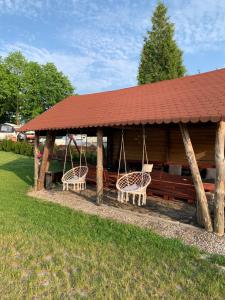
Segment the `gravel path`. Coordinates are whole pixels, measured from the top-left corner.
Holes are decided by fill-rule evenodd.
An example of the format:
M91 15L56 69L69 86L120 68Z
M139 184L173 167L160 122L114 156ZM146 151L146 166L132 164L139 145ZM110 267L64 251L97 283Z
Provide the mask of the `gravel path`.
M130 223L144 228L148 228L165 237L172 238L177 238L183 241L185 244L197 246L201 250L211 253L225 255L225 236L221 238L212 233L208 233L203 229L194 226L189 224L186 224L163 217L153 211L148 214L130 210L119 207L105 204L98 206L94 203L95 197L95 192L92 190L87 190L80 194L78 193L58 191L48 191L44 190L37 192L31 191L28 195L38 198L72 208L73 209L104 218L111 219L124 223Z

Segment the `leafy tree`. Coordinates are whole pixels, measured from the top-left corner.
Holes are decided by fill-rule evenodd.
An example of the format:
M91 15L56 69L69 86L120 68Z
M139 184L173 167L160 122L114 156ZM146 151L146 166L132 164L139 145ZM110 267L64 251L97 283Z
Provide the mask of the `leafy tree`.
M144 44L141 55L140 62L137 79L139 84L151 83L168 79L172 79L184 76L186 70L183 64L182 51L178 47L174 39L174 24L169 21L169 17L167 15L167 8L160 0L153 14L152 19L152 30L147 32L147 36L144 40Z
M7 69L3 63L3 61L1 57L0 59L0 123L2 123L10 120L15 114L16 110L16 106L15 102L17 91L14 81L14 77L13 76Z
M23 116L26 120L34 117L53 106L55 104L69 95L73 94L74 89L69 80L62 72L58 71L53 63L48 63L44 65L40 65L35 62L29 62L26 66L24 74L24 84L26 88L26 94L24 98Z
M19 112L21 111L23 104L22 104L24 96L24 86L23 82L24 78L24 72L27 61L23 55L18 51L15 52L11 52L5 59L3 63L9 75L10 82L12 87L15 92L8 100L14 107L15 108L11 110L11 115L14 113L16 124L20 124L20 118L22 117Z
M38 115L69 95L73 94L74 89L68 78L61 72L57 70L57 69L53 63L48 63L44 65L41 65L36 62L26 60L20 52L14 52L9 54L6 58L0 60L0 88L1 86L0 94L0 120L15 121L18 123L21 121L26 121Z

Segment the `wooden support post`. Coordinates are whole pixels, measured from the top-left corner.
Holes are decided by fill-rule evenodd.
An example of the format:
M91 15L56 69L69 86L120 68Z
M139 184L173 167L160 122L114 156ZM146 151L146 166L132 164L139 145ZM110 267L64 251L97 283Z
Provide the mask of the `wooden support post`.
M220 121L217 126L216 136L215 149L215 153L216 175L216 186L215 193L214 214L214 230L217 235L222 236L224 235L224 205L225 183L225 158L224 154L225 140L225 123L224 121Z
M100 128L98 128L97 131L97 168L96 173L97 179L96 177L97 187L97 204L99 205L102 203L103 199L103 130Z
M37 190L40 190L44 188L44 186L45 174L48 170L50 155L52 154L55 140L55 134L49 131L48 130L46 137L45 145L43 154L42 161L40 169L38 182L37 186Z
M34 187L35 191L37 190L37 186L39 174L39 163L38 159L39 149L38 151L39 143L39 133L38 135L35 131L34 147Z
M186 124L180 123L180 128L183 140L185 150L187 159L191 170L193 182L194 184L197 197L197 209L201 210L197 212L198 221L204 223L202 224L208 232L212 232L213 231L211 219L209 211L208 204L202 181L197 163L194 151L188 130Z

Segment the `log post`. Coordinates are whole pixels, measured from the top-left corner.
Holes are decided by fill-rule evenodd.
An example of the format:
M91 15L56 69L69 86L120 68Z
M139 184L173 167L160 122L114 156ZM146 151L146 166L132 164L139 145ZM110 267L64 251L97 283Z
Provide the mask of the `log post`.
M37 186L39 174L39 163L38 159L39 149L38 151L39 143L39 133L38 135L35 131L34 147L34 188L36 192L37 190Z
M97 168L96 173L97 179L96 177L97 187L97 204L99 205L102 203L103 199L103 130L100 128L98 128L97 131Z
M37 186L37 190L40 190L44 188L44 186L45 174L48 170L50 155L52 153L54 145L55 139L55 134L49 131L48 130L46 137L45 145L43 154L42 161L40 169L38 182Z
M197 209L201 210L198 212L197 210L198 221L200 221L200 215L201 213L202 221L203 225L208 232L212 232L213 231L211 219L209 211L208 204L202 181L199 170L194 151L188 130L186 124L180 123L180 128L184 145L185 150L187 159L191 170L192 176L193 181L197 197Z
M224 155L225 139L225 123L224 121L220 121L217 126L216 134L215 151L216 176L216 180L215 185L216 183L215 193L214 214L214 229L215 233L219 236L223 236L224 234L224 205L225 183L225 159Z

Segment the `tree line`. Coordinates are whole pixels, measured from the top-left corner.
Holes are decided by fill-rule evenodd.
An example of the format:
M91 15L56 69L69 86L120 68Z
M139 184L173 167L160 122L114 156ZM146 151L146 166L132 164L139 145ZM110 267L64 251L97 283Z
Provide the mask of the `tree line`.
M74 88L68 78L61 72L57 70L56 66L52 63L40 64L33 61L29 61L19 52L13 52L4 58L0 57L0 122L11 122L19 124L22 122L28 121L44 111L48 109L62 99L74 93Z

